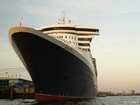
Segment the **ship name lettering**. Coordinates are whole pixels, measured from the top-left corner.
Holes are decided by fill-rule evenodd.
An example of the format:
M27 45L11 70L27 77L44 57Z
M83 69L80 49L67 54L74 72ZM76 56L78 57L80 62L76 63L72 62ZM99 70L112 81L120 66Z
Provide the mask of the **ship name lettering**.
M66 45L64 48L70 51L73 51L73 49Z

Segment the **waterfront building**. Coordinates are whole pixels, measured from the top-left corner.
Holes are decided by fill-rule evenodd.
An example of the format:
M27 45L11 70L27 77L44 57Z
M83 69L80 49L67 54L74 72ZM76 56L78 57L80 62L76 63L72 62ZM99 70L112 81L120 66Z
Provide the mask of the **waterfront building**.
M27 80L19 78L5 78L1 77L0 80L0 90L7 89L13 85L13 86L18 88L19 87L24 87L22 86L29 87L33 87L33 85L32 81Z

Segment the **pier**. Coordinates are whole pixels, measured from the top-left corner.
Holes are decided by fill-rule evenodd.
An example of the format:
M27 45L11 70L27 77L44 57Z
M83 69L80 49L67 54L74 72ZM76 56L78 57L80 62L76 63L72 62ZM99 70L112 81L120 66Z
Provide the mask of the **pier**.
M29 99L34 99L35 97L35 92L32 81L22 79L18 78L0 78L0 99L10 99L12 100L16 98Z

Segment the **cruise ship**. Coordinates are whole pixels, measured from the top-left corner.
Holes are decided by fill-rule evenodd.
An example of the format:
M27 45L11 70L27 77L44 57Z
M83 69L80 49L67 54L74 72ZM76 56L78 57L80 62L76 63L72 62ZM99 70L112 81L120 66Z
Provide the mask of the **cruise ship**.
M22 26L12 27L9 31L9 37L11 45L29 73L32 79L35 89L35 93L36 100L40 102L43 101L71 100L93 99L97 96L97 76L96 59L92 57L91 53L90 44L94 36L99 35L99 29L94 27L74 25L69 22L67 24L63 18L58 24L51 25L38 28L31 28Z

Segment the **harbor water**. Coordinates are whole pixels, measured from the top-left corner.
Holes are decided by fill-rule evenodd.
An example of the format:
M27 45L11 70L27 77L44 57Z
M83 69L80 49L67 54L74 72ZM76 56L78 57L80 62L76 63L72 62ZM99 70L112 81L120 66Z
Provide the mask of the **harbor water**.
M106 97L97 97L97 98L93 100L75 101L63 101L59 102L61 101L55 102L39 103L37 102L33 99L24 99L26 100L20 99L15 99L11 101L12 100L6 99L0 99L0 105L140 105L140 96L108 96Z

